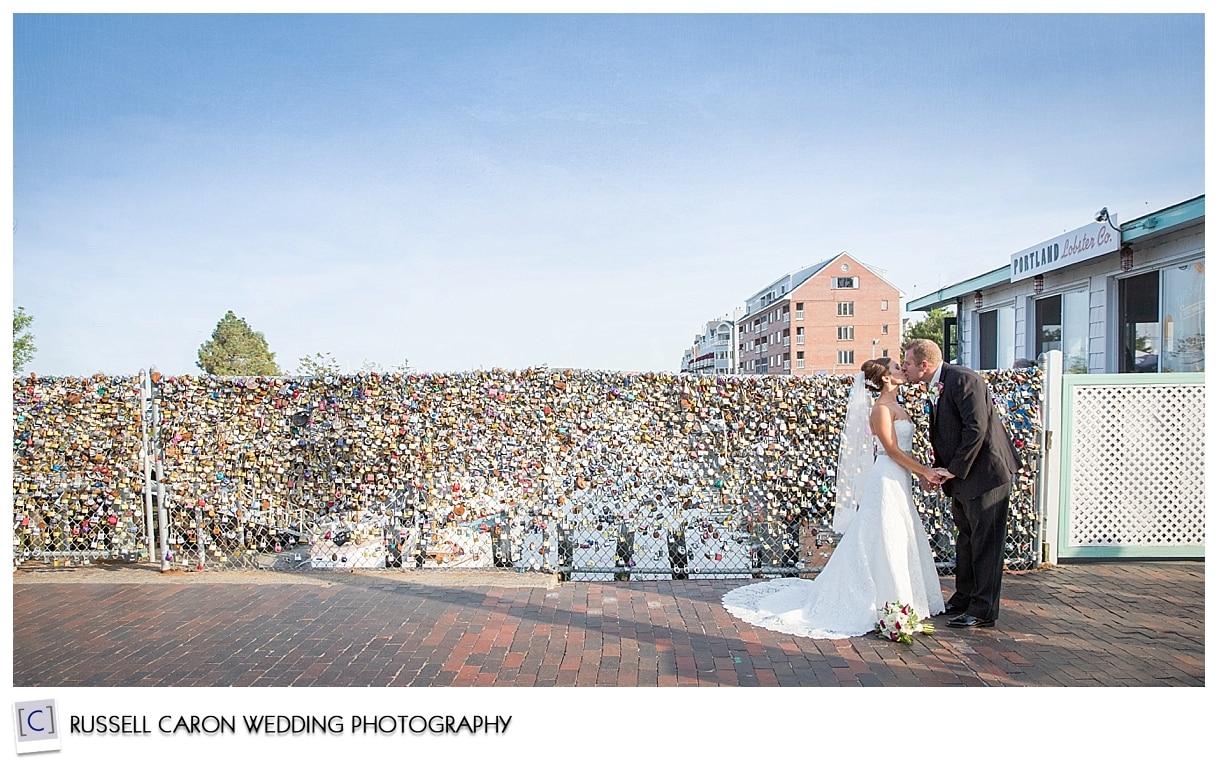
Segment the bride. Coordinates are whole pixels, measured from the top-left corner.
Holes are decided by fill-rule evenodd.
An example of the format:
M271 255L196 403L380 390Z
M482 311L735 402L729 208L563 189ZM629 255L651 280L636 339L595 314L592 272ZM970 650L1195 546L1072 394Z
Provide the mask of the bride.
M843 534L829 562L815 579L783 578L737 588L724 595L723 604L730 613L745 621L778 632L816 638L839 639L872 632L886 602L911 603L920 619L942 613L945 606L928 538L912 501L911 472L936 484L951 474L924 466L911 456L914 424L897 399L897 388L906 381L899 364L890 358L865 361L855 378L842 439L834 529ZM869 418L871 432L882 448L871 464L874 443L865 426ZM856 488L861 489L856 512L854 502ZM870 391L879 393L873 404ZM857 454L859 466L851 465Z

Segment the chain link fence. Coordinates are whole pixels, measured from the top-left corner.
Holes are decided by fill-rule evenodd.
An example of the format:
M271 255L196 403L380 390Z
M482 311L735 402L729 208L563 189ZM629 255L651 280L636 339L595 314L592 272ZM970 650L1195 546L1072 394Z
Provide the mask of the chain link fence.
M13 389L13 460L14 556L17 563L30 560L54 564L110 559L136 561L150 559L144 498L146 449L142 438L140 380L134 377L106 377L98 375L88 378L16 378Z
M793 575L821 568L831 554L837 448L851 377L693 376L533 369L438 375L366 375L320 378L161 377L156 371L136 378L21 378L14 383L14 554L17 562L92 562L105 559L162 561L162 567L297 570L335 568L493 568L556 573L567 580ZM1036 486L1039 467L1041 374L1034 369L988 373L994 399L1025 460L1012 500L1007 567L1032 568L1039 556ZM943 573L953 571L953 533L949 507L940 493L924 493L914 484L914 494ZM923 433L927 404L919 387L908 387L905 403ZM926 457L925 433L915 439L916 454Z

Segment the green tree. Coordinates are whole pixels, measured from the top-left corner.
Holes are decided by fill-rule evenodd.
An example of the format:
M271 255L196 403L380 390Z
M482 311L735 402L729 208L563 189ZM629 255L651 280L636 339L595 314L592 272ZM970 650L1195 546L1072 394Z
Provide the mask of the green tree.
M945 317L952 316L943 308L933 308L927 312L924 318L917 322L911 322L906 328L902 337L903 345L914 339L922 338L931 340L939 346L943 346L943 322Z
M336 359L329 353L318 352L313 355L300 358L296 374L300 376L313 376L320 377L340 375L340 366Z
M13 314L13 374L20 372L32 358L36 351L33 334L29 331L29 327L33 321L33 316L26 313L23 307L18 307Z
M208 374L227 376L264 376L279 375L280 371L274 360L275 355L270 350L263 334L252 330L245 320L236 316L230 309L216 326L211 338L199 347L197 366Z

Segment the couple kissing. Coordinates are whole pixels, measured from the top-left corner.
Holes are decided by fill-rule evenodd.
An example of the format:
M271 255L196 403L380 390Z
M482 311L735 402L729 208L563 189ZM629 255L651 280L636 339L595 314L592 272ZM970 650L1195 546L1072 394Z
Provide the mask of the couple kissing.
M733 589L722 598L727 610L744 621L776 631L807 637L838 639L871 633L886 602L910 603L919 618L951 613L948 626L959 628L992 627L998 617L1008 511L1013 477L1019 466L1015 448L994 407L985 379L970 369L944 363L939 347L932 341L917 338L906 345L903 364L889 357L866 361L855 376L839 450L834 530L842 535L833 556L815 579L782 578ZM956 589L945 602L926 533L913 501L911 473L919 477L923 489L941 488L950 499L956 530ZM933 462L921 463L912 454L914 423L896 397L898 389L906 383L926 383L931 401L929 416Z

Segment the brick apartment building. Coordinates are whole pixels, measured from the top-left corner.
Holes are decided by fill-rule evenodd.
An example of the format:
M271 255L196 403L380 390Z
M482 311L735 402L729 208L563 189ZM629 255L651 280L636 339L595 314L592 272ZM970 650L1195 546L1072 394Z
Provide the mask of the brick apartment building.
M820 372L834 374L854 372L863 361L884 356L899 357L901 334L899 291L876 271L844 252L835 257L784 275L748 299L744 314L738 319L737 372L741 374L771 374L808 375Z

